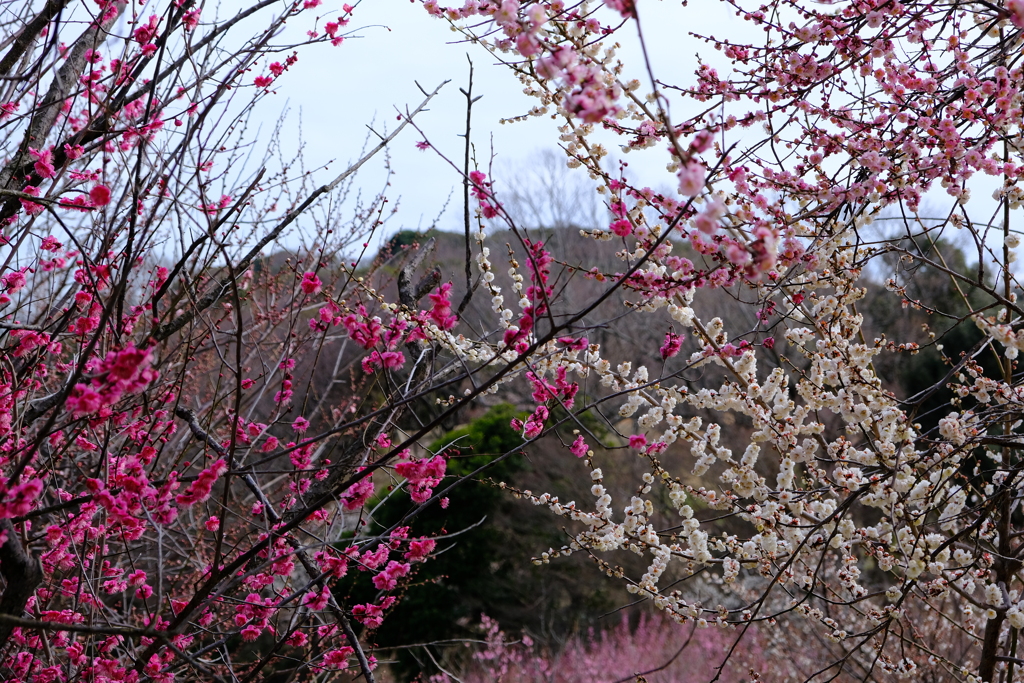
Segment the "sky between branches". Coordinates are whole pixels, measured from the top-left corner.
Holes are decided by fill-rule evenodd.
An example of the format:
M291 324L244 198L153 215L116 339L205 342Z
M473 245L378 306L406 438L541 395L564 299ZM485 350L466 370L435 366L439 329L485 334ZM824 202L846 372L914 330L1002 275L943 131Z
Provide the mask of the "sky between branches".
M334 159L331 170L336 172L358 157L371 123L378 132L395 127L397 113L423 98L416 83L429 91L446 78L452 80L417 123L433 146L457 164L461 163L466 100L459 90L467 85L469 54L475 65L474 95L483 95L473 108L473 137L479 165L486 170L494 156L494 176L499 183L558 142L558 123L547 116L501 125L501 119L524 114L538 102L524 93L508 68L499 65L480 46L464 43L444 22L428 16L419 0L363 0L355 8L349 34L342 46L318 45L302 49L298 63L273 86L274 93L259 108L264 130L270 130L279 114L287 107L286 134L292 147L304 141L306 168L315 168ZM637 5L653 70L660 81L676 84L692 83L698 55L713 67L728 64L709 44L690 36L690 32L748 43L763 42L763 33L735 16L727 4L713 0L694 2L648 0ZM402 228L462 230L461 190L459 172L433 151L415 148L422 136L410 129L391 148L393 179L387 194L392 204L399 202L399 213L374 242ZM661 147L623 155L613 143L606 162L627 161L633 178L658 190L669 190L665 166L669 157ZM616 34L626 78L640 78L645 93L651 89L636 30L631 24ZM362 171L358 183L368 197L384 189L383 157L379 157ZM926 206L929 211L947 212L953 201L940 188L932 191ZM973 195L970 209L981 217L997 206L987 191ZM327 0L318 10L326 22L340 9ZM231 16L242 3L232 2L222 6L221 16ZM675 101L674 120L682 120L685 113ZM310 27L304 23L288 30L306 32Z

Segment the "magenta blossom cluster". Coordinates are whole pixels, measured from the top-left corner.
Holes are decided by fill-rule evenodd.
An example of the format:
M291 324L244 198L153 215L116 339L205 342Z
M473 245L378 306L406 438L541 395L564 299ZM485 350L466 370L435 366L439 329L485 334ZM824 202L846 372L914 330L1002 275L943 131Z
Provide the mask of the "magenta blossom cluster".
M110 351L103 360L94 359L88 363L85 370L94 377L87 383L76 383L67 401L68 409L77 415L96 415L101 418L112 415L111 407L126 394L133 394L143 389L159 376L149 365L151 355L149 351L129 345L120 351Z
M414 459L408 459L410 454L406 450L401 457L401 461L395 464L394 469L397 474L405 478L408 482L407 489L414 502L423 503L433 495L433 489L444 477L447 465L446 459L441 455L436 455L430 458Z

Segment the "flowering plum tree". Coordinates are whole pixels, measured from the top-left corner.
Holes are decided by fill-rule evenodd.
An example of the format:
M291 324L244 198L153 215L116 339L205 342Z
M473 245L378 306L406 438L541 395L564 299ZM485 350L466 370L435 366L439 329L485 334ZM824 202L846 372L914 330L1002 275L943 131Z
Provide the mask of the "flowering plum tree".
M434 551L434 539L410 537L407 525L353 538L374 488L371 476L385 465L423 503L445 475L445 460L409 450L434 422L395 432L407 404L452 380L425 370L457 321L448 286L429 276L388 304L364 284L365 270L334 255L356 253L385 221L383 196L347 209L318 200L345 192L357 168L396 138L434 93L346 170L319 187L278 153L277 141L261 138L262 165L245 126L260 102L295 62L300 46L325 42L341 48L354 7L344 5L324 14L318 0L256 2L224 20L192 0L138 5L119 1L55 2L6 4L0 63L4 158L0 174L2 269L0 276L0 577L0 678L19 681L114 680L255 680L268 675L339 677L352 667L372 681L374 661L359 639L378 625L402 586ZM368 572L379 591L368 603L348 604L331 594L332 583L349 571ZM301 224L306 246L293 261L260 254ZM287 42L286 21L308 32L295 44Z
M736 649L750 625L799 614L835 644L836 657L808 678L880 672L973 681L1020 680L1017 642L1024 620L1020 375L1015 359L1024 342L1013 251L1020 241L1013 217L1020 205L1024 3L894 1L722 3L758 35L750 41L692 34L699 56L689 77L672 84L653 71L644 38L645 6L627 0L592 3L493 1L449 7L427 0L423 7L508 64L538 103L530 114L558 119L568 165L585 169L610 211L608 225L580 232L581 238L616 250L622 267L610 270L555 255L517 226L487 177L470 176L481 216L523 234L524 265L512 261L513 306L508 309L486 247L478 257L506 345L526 358L535 412L519 426L528 440L549 429L554 405L571 412L617 410L622 443L648 464L630 499L616 505L585 430L565 448L592 467L593 501L565 503L548 493L515 492L574 522L567 545L541 554L540 563L579 551L676 620L733 629ZM638 368L586 340L596 306L616 288L625 289L637 329L662 328L660 352ZM880 272L892 297L929 315L933 324L917 338L870 337L857 305ZM904 397L874 367L883 356L937 352L945 366L924 392ZM640 187L607 158L609 140L625 151L664 154L672 191ZM575 274L601 282L604 292L582 309L561 307L554 283ZM947 277L958 301L915 299L907 286L921 266ZM946 355L942 336L963 325L978 326L982 340L962 353ZM683 588L711 576L724 587L719 604L701 604ZM724 288L751 313L725 322L712 303ZM615 55L619 35L638 39L645 60L625 65ZM648 557L647 572L632 576L616 564L617 551ZM977 264L968 270L950 267L950 244L973 250ZM936 393L948 402L933 419L917 409ZM461 351L469 364L489 355L476 345ZM947 206L936 215L925 202Z
M0 57L2 271L0 397L0 672L11 680L220 680L373 678L372 635L439 541L411 536L405 520L373 536L360 531L377 487L404 486L417 506L446 505L446 458L424 448L437 426L483 395L524 386L530 411L512 424L528 444L567 422L580 429L563 447L592 481L593 502L564 504L551 494L512 491L569 519L571 540L536 560L582 552L676 621L731 630L733 652L749 628L797 615L836 645L816 676L934 673L960 680L1020 680L1017 637L1024 624L1020 377L1014 359L1024 343L1015 272L1012 210L1019 207L1023 3L860 0L822 4L725 2L765 37L746 42L696 36L723 66L699 63L688 82L668 85L646 67L630 75L610 44L618 32L643 37L644 8L629 0L583 3L472 0L461 7L423 6L508 63L538 102L532 114L556 116L569 165L586 170L608 207L608 223L580 233L588 247L569 260L513 221L491 176L465 163L467 274L461 295L434 270L416 281L428 245L408 255L393 296L379 277L335 256L360 250L383 222L383 196L343 214L323 199L350 183L355 171L413 121L435 91L361 159L321 186L272 155L252 170L246 119L297 59L299 45L283 43L285 22L304 26L306 43L342 44L353 7L263 0L224 20L189 0L145 5L49 1L8 8ZM984 333L918 396L899 396L874 367L882 355L941 351L944 333L964 323ZM936 330L917 339L870 338L857 307L871 278L886 268L889 295L934 317ZM628 503L614 502L582 413L604 415L645 468ZM656 335L643 366L590 342L615 295ZM607 161L607 137L627 151L666 155L671 191L640 187ZM918 265L948 277L961 302L914 299L908 284ZM369 572L377 595L355 605L331 591L343 574ZM263 257L263 250L300 226L314 242L291 260ZM499 269L488 246L488 224L505 224L519 240ZM975 250L976 267L955 270L943 250L952 242ZM951 403L929 428L916 407L948 390ZM719 604L703 604L684 591L698 580L720 585ZM491 301L486 325L461 319L474 293ZM568 278L587 279L595 294L583 302L560 296ZM723 291L751 314L723 320L713 307ZM648 558L646 573L630 575L614 557L624 551ZM940 217L922 213L923 202L944 190L952 206ZM995 193L979 217L971 189ZM618 269L596 266L605 250L623 263Z

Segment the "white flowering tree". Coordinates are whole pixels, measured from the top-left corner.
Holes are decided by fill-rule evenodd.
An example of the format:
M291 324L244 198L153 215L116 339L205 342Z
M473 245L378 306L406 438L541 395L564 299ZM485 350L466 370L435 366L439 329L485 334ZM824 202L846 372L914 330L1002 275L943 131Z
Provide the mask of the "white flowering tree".
M682 81L668 83L646 63L621 63L614 42L621 36L644 44L645 6L626 0L586 3L496 1L447 6L428 0L423 7L508 64L538 103L530 114L558 119L567 163L588 173L609 211L608 225L579 233L593 254L612 249L622 263L617 269L597 268L592 255L550 253L512 219L484 174L471 175L484 244L483 222L507 226L520 235L529 255L511 263L511 287L502 287L486 245L477 258L504 336L497 346L468 345L457 352L474 364L498 355L522 364L534 389L535 412L520 427L530 440L552 425L550 410L618 412L621 443L648 463L640 481L611 483L591 460L597 438L583 428L567 449L592 465L593 501L564 502L547 493L515 492L572 521L570 542L537 558L545 563L571 553L589 553L605 572L679 621L733 629L738 648L747 629L799 616L833 642L833 657L809 678L825 680L845 671L867 678L877 673L987 681L1023 679L1016 645L1024 621L1021 386L1015 359L1024 342L1024 321L1014 263L1024 160L1021 147L1024 2L940 3L905 1L723 3L758 36L745 41L690 34L699 57ZM624 290L633 330L661 329L660 357L638 367L634 357L613 357L585 338L599 308L614 289ZM898 340L866 328L860 307L869 294L928 315L929 329ZM606 158L611 143L628 152L663 155L674 191L657 191L635 184ZM933 353L942 366L914 396L907 395L875 366L909 362L918 353ZM555 285L570 276L592 278L604 288L586 307L565 308ZM712 577L725 587L716 605L688 599L687 582ZM925 268L948 282L946 298L912 287L915 271ZM625 550L649 559L643 575L625 573L614 558ZM950 352L944 338L975 329L976 345ZM678 7L679 27L704 5ZM726 321L720 303L723 289L735 298ZM611 487L636 489L630 498L614 500ZM942 405L925 416L918 411L938 395ZM954 244L973 256L956 261ZM723 35L747 34L722 26Z

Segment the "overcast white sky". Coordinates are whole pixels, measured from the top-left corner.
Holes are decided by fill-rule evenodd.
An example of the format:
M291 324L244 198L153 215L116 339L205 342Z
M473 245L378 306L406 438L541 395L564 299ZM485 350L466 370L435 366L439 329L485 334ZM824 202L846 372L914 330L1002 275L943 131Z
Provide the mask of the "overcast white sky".
M357 7L349 29L356 29L341 47L319 46L302 48L297 65L275 85L276 94L264 102L262 110L271 119L287 105L290 109L287 128L305 141L307 168L336 160L330 171L336 173L358 156L371 121L378 131L395 127L396 108L412 108L423 99L416 82L429 91L445 79L452 79L426 113L416 121L439 150L458 163L462 156L465 100L458 88L466 86L468 53L475 65L474 93L484 97L474 106L473 138L481 164L487 166L493 141L497 171L507 174L530 163L541 150L555 148L558 140L557 123L546 117L501 126L500 119L525 113L537 102L522 93L522 85L479 46L459 42L460 36L450 30L446 22L427 15L419 0L363 0ZM655 74L662 80L682 86L693 80L698 50L705 61L717 66L723 58L705 43L687 36L690 31L754 43L765 35L737 17L725 1L697 0L684 7L679 0L641 0L639 8ZM409 128L395 142L390 154L395 175L388 195L392 203L399 201L400 212L387 228L388 234L402 228L428 228L451 195L451 204L436 225L441 229L461 230L461 188L459 175L433 152L415 149L420 136ZM635 181L660 189L668 189L674 178L664 171L668 156L661 147L624 157L611 142L612 155L628 161ZM634 27L628 25L615 37L622 45L619 54L626 65L625 79L636 77L648 83ZM372 194L380 190L384 177L380 161L360 171L360 185ZM971 202L972 211L979 219L992 202L983 182ZM940 189L932 193L932 205L938 214L951 200ZM322 8L325 18L336 16L332 0L326 0ZM289 29L306 31L310 21L305 17ZM683 119L683 111L674 111L674 119ZM460 4L462 0L447 0L441 4Z
M350 28L360 29L340 47L321 46L301 49L299 62L281 81L276 94L263 108L269 113L289 105L289 122L306 142L306 161L309 166L335 159L340 163L356 157L366 135L366 125L376 118L377 129L395 126L396 107L413 107L422 99L416 81L429 91L446 78L452 80L417 123L440 150L457 162L462 158L465 100L458 88L466 86L468 73L467 52L475 63L474 93L484 96L473 108L473 138L482 165L488 162L493 141L497 169L505 171L530 162L539 150L555 148L558 139L557 124L549 118L533 118L525 122L501 125L500 119L526 113L537 101L523 94L521 84L480 47L460 42L445 22L428 16L417 0L365 0L356 8ZM432 151L418 151L414 145L421 137L409 129L394 143L392 201L401 200L399 221L389 227L429 227L454 189L451 205L437 227L461 230L460 177ZM723 2L700 2L701 10L659 0L641 6L656 73L683 81L694 71L696 43L688 42L689 55L679 40L679 29L712 31L716 27L744 23L729 15ZM647 182L660 185L672 180L663 170L668 156L660 149L641 160L637 154L626 157L634 171ZM624 45L620 52L633 76L645 81L634 29L627 27L618 38ZM379 190L383 176L379 164L360 173L367 191Z

